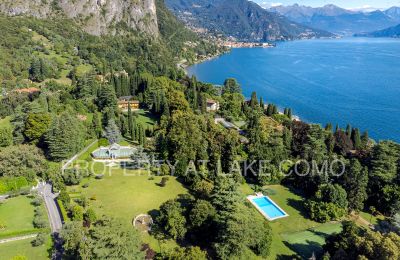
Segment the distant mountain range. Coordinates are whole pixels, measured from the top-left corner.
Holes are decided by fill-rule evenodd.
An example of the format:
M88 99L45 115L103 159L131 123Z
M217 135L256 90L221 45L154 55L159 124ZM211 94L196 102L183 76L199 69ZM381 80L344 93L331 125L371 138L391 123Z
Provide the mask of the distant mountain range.
M400 38L400 23L399 25L391 27L385 29L372 32L368 33L357 34L354 36L365 37L387 37L396 38Z
M379 30L400 24L400 7L393 7L387 10L383 11L378 10L370 12L355 11L344 9L334 5L328 5L318 8L308 7L295 4L290 6L279 6L268 9L271 11L283 15L290 20L311 27L323 30L342 35L351 35Z
M331 37L335 35L319 29L315 29L289 20L283 16L277 13L268 11L257 4L247 0L165 0L166 4L175 15L189 26L199 28L204 28L211 32L220 33L226 36L231 36L242 41L263 41L286 40L306 38Z

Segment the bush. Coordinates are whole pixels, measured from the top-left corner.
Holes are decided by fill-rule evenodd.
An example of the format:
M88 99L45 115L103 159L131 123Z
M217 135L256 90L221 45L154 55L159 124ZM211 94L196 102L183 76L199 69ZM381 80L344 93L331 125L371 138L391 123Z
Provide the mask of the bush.
M82 179L82 175L80 171L77 169L69 169L64 171L63 178L66 185L78 185Z
M40 232L32 242L31 241L32 246L36 247L39 246L43 245L46 242L47 236L45 233L41 232Z
M33 224L35 228L45 228L47 224L46 220L43 215L38 215L36 216L35 216L33 220Z
M98 140L98 145L99 147L104 146L104 147L109 145L109 141L107 139L103 138L102 138Z
M71 210L72 220L75 221L81 221L83 220L83 216L84 212L83 207L82 207L78 205L74 205Z
M43 202L42 198L41 198L37 196L32 200L31 204L35 206L36 207L40 206L40 204L41 206Z
M102 174L98 175L97 176L96 174L95 179L99 180L104 178L104 175Z
M82 188L88 188L89 187L89 183L84 183L86 184L82 185Z
M160 185L161 187L165 187L167 182L169 179L169 177L163 177L161 180Z

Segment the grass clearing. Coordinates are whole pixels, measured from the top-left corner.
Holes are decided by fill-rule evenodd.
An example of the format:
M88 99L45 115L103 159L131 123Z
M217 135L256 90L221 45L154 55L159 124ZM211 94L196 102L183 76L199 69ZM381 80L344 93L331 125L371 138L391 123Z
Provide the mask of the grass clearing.
M88 164L96 174L104 173L103 179L86 178L79 186L72 186L68 188L71 198L77 198L84 196L90 199L90 205L99 216L104 215L111 216L120 219L125 223L127 228L133 228L132 222L135 217L140 214L152 213L159 209L160 205L170 199L174 199L180 194L187 194L187 189L179 182L175 178L170 176L166 186L161 188L158 184L161 180L162 176L155 176L150 178L147 172L142 172L135 170L127 170L124 176L124 170L118 167L106 167L103 163L97 162L92 162ZM150 236L146 233L142 233L143 242L150 244L154 250L164 250L176 246L176 242L171 240L159 242L154 238ZM86 188L82 187L86 182L89 186Z
M272 244L269 259L277 259L286 258L290 259L290 255L297 254L305 258L311 257L313 251L319 253L327 235L340 231L341 227L341 223L327 223L323 224L310 220L303 205L302 197L296 194L288 188L281 185L270 185L265 187L273 191L269 197L283 209L290 216L269 222L272 229ZM242 187L242 190L249 194L251 189Z
M0 222L4 223L6 227L0 231L0 238L4 238L29 234L38 232L41 230L35 228L32 223L34 216L34 207L31 203L32 199L26 196L20 196L8 199L4 203L0 204ZM44 210L44 205L42 205L43 209Z
M9 260L16 256L23 256L27 258L25 259L32 260L42 260L49 259L49 249L51 248L52 244L50 236L47 242L43 246L34 247L30 244L33 239L28 239L10 242L0 244L0 260Z
M141 110L133 111L134 115L137 115L136 120L136 122L142 124L146 130L147 127L148 128L153 128L155 124L158 120L159 119L150 112L151 111L145 111L147 110L139 109Z

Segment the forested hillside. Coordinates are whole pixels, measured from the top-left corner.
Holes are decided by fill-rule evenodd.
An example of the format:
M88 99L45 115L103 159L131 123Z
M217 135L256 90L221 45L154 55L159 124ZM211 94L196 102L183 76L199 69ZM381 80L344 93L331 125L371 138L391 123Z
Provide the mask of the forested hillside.
M191 1L167 0L166 4L177 16L187 24L193 27L206 29L214 33L221 33L226 36L230 36L242 41L264 41L285 40L305 38L324 37L332 37L332 34L321 30L316 30L296 23L288 20L284 17L272 12L269 12L253 2L245 0Z

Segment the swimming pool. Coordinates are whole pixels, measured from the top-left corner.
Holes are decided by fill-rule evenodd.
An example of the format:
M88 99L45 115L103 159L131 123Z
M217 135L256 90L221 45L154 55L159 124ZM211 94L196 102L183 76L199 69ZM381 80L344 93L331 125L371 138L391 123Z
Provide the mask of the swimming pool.
M290 216L274 202L267 196L261 195L257 195L259 196L248 196L247 198L257 209L261 214L269 220L271 221L276 219L285 217Z

